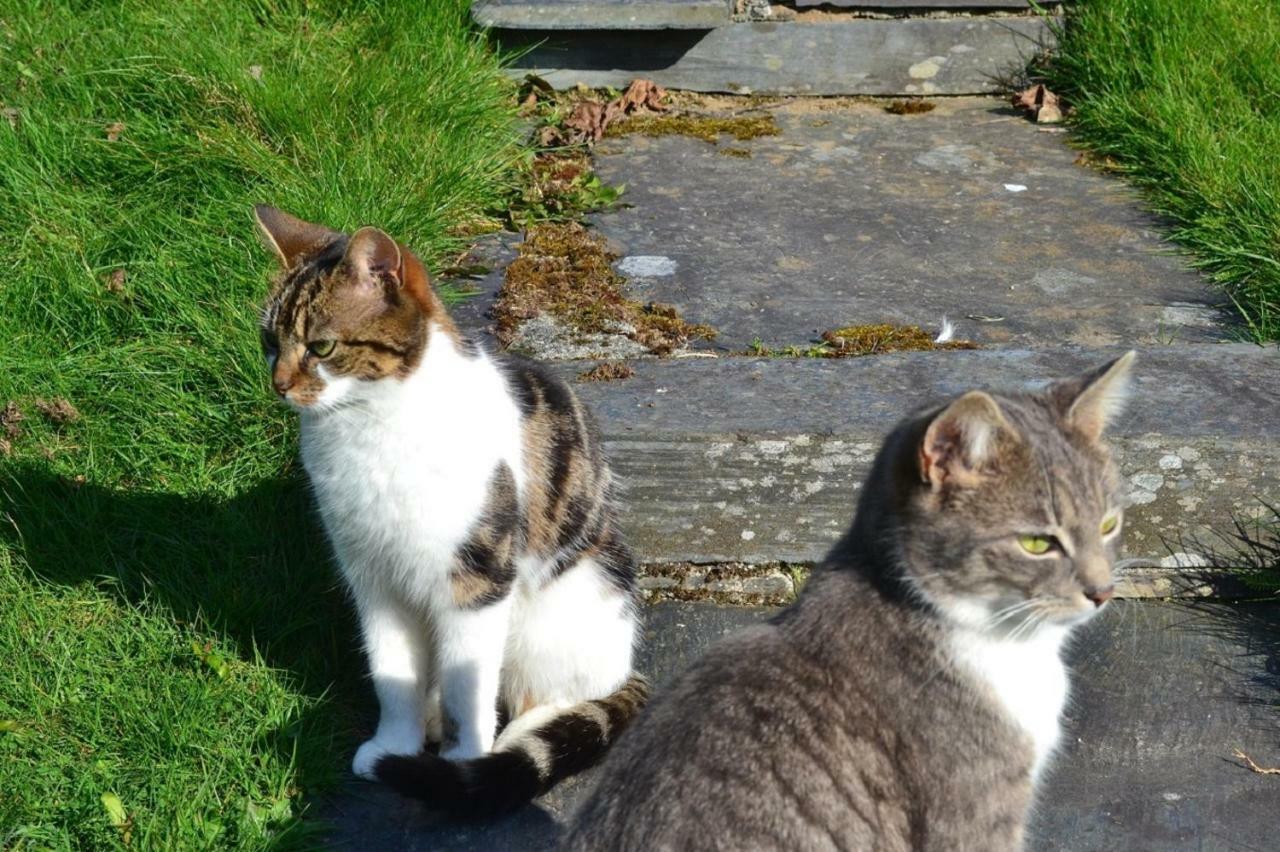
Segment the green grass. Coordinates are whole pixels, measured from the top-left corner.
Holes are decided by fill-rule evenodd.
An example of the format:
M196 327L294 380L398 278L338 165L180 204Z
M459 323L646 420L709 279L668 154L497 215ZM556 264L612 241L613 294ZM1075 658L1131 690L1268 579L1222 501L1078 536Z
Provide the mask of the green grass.
M1072 121L1078 143L1112 160L1144 190L1152 208L1170 220L1172 236L1225 291L1237 307L1251 336L1260 341L1280 339L1280 4L1270 0L1083 0L1068 7L1065 31L1047 70L1049 86L1067 96L1075 111Z
M340 778L372 707L348 611L298 472L293 418L271 398L256 341L255 319L273 263L256 241L249 205L260 200L341 229L374 222L402 238L437 267L463 246L448 229L509 198L517 149L514 100L483 40L467 29L465 0L414 2L48 2L0 1L0 406L14 399L26 416L0 469L0 848L261 848L308 844L307 800ZM36 413L37 397L70 399L82 416L59 426ZM103 795L119 797L124 818L103 803Z

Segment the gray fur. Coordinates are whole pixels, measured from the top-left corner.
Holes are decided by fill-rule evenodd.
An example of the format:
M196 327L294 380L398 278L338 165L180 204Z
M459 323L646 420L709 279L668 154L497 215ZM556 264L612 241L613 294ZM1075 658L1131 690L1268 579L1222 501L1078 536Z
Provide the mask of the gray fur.
M1108 596L1120 535L1101 533L1102 519L1119 507L1118 477L1098 431L1114 411L1131 355L1090 375L1057 384L1038 395L966 395L948 406L909 417L887 438L865 487L854 523L814 576L796 604L767 623L720 642L651 704L614 748L564 840L573 850L832 849L886 850L1019 850L1037 775L1033 742L983 681L955 662L950 641L963 628L1021 641L1052 624L1070 626L1083 622ZM1018 544L1019 535L1056 529L1064 551L1034 558ZM989 614L975 628L953 613L961 600ZM1036 601L1004 618L1011 605Z

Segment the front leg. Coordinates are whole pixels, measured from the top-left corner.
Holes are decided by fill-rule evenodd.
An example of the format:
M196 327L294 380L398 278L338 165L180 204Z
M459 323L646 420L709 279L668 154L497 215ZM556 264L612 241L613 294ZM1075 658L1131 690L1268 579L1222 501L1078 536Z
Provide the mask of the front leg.
M451 729L452 739L440 754L449 760L465 760L483 755L493 748L497 723L497 704L512 598L508 597L473 609L451 608L439 616L437 658L440 675L442 707L447 727Z
M353 761L353 773L374 781L374 766L383 755L416 755L422 750L426 734L432 656L426 640L425 627L403 607L387 597L377 594L356 595L371 676L380 707L379 721L373 737L359 747Z

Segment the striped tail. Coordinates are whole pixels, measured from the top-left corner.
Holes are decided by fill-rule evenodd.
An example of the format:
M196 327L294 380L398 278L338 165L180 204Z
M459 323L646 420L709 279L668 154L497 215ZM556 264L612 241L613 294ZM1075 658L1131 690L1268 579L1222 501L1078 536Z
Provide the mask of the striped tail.
M644 705L649 693L648 681L634 673L623 686L606 698L569 706L530 730L504 731L494 751L472 760L453 762L428 753L415 756L385 756L375 765L376 778L404 795L420 799L452 816L472 818L496 815L518 808L552 788L555 784L596 764Z

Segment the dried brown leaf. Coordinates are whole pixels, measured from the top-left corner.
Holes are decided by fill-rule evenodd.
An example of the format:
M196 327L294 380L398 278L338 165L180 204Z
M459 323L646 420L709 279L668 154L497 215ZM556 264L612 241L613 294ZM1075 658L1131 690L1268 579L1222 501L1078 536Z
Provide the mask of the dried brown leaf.
M664 101L668 93L664 88L650 80L644 79L636 79L631 82L621 97L614 102L619 105L624 115L628 115L642 108L658 111L665 111L667 107Z
M80 413L67 399L59 397L48 400L42 398L35 400L34 405L41 415L53 425L58 426L68 423L74 422L80 418Z
M117 121L112 123L105 128L105 132L107 141L112 142L117 141L127 125L122 122Z
M1015 94L1012 98L1012 106L1026 110L1038 123L1056 123L1061 121L1063 117L1062 106L1057 95L1042 84L1038 84Z
M113 294L122 294L125 292L126 270L119 267L103 278L106 289Z
M21 113L19 109L12 107L5 107L2 111L5 117L8 121L11 127L16 130L19 126L21 122Z
M569 139L576 142L585 141L593 143L602 138L607 125L608 107L604 104L592 101L582 101L575 106L569 117L564 120L564 128L569 131Z
M25 417L19 408L16 402L11 400L0 410L0 427L2 427L7 438L14 439L20 435L22 431L20 424L24 421Z

